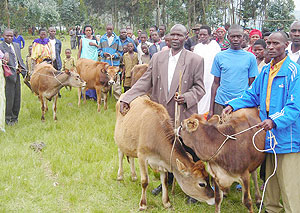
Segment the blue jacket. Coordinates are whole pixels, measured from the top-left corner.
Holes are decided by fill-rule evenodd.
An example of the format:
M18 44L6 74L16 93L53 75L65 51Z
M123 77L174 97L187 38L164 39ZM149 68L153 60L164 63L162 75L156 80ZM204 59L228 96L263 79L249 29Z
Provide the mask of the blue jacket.
M106 62L110 64L111 66L111 60L109 59L104 58L104 54L102 53L108 53L112 55L114 55L113 62L113 66L119 66L120 64L120 58L122 55L123 50L121 42L119 37L114 33L113 32L114 38L114 39L111 45L109 47L108 42L107 33L106 33L101 37L100 42L100 48L99 48L101 59L102 62Z
M13 42L18 43L21 50L22 49L25 47L25 42L24 38L20 35L17 36L19 37L15 37L14 35L13 40Z
M271 91L269 114L267 117L266 104L266 98L269 74L270 68L270 64L264 66L260 74L249 88L240 98L230 101L229 104L235 110L242 108L260 106L260 116L261 120L270 119L275 123L275 127L271 130L275 136L278 143L275 148L276 153L295 153L300 152L300 92L300 66L294 62L287 56L279 71L273 80ZM267 133L266 140L265 149L269 149L270 147L268 136L270 135ZM267 151L270 153L273 151Z
M121 41L123 40L120 40L123 48L124 45L126 45L131 42L132 44L133 42L134 48L134 52L137 52L137 48L135 43L134 40L129 37L128 36L124 42Z
M149 48L150 59L151 58L152 58L153 55L158 52L157 49L156 45L152 44ZM159 44L160 48L160 51L165 45L166 47L166 45L165 41L161 41Z

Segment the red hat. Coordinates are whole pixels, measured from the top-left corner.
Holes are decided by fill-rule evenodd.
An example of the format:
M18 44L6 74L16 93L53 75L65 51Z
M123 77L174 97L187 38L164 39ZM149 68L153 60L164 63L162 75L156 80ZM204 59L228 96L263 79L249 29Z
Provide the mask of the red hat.
M260 38L262 38L262 34L260 30L255 29L251 30L251 32L249 34L250 39L252 36L253 35L259 35Z
M226 32L226 31L224 27L221 27L217 28L216 32L220 30L223 30L225 34Z

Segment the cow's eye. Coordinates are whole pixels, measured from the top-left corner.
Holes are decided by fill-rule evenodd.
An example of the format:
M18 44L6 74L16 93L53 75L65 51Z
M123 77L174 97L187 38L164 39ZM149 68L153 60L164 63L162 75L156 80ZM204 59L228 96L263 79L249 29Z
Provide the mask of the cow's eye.
M202 187L206 187L206 184L204 183L199 183L199 186Z

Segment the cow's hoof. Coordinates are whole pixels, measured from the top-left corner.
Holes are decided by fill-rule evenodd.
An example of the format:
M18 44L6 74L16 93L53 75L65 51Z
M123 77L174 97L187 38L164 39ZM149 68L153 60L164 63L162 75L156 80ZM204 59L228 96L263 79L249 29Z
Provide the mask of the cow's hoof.
M171 208L172 206L170 202L165 203L163 204L164 206L164 208Z
M139 211L144 211L148 208L147 207L146 205L142 205L139 207Z
M54 120L56 122L59 120L55 117Z
M98 110L96 111L100 113L101 110L100 109L96 109Z
M123 181L123 176L118 176L117 179L117 181Z
M134 176L131 178L133 182L137 181L137 176Z
M104 110L107 110L107 107L104 107Z

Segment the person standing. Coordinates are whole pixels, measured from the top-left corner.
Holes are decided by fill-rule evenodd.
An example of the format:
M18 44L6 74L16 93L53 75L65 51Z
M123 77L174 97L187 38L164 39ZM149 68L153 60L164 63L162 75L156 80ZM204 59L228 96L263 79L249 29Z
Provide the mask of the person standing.
M154 54L162 50L163 47L167 45L166 44L165 41L162 41L159 36L157 31L153 31L151 35L152 41L153 39L153 43L149 48L150 58L152 58Z
M5 107L6 103L5 90L5 82L4 71L2 67L2 64L8 63L4 60L4 54L0 49L0 131L5 132ZM6 59L9 59L8 53L6 56Z
M222 50L218 44L215 40L210 40L211 32L211 28L205 25L200 27L199 34L199 42L195 47L193 52L204 58L204 82L206 94L204 95L198 104L198 114L204 114L208 112L209 111L211 96L211 87L214 80L214 76L211 74L211 70L214 59L217 53L218 53Z
M259 39L262 39L262 34L260 30L254 29L250 31L249 36L249 47L245 49L245 50L250 52L254 54L253 50L253 46L255 42Z
M134 44L130 42L130 43L127 44L128 48L128 52L123 55L123 63L124 65L122 75L122 80L124 80L123 87L124 85L124 92L128 91L130 89L131 85L131 71L134 66L138 64L138 57L136 52L134 52Z
M142 47L141 49L142 45L146 44L148 48L153 44L147 41L147 36L148 36L146 32L141 32L140 37L140 42L138 46L137 45L137 49L139 64L142 64L142 62L141 58L143 54Z
M13 42L13 31L10 29L6 29L3 34L4 38L4 42L0 43L0 49L4 54L8 53L9 57L8 58L4 56L4 59L9 62L7 64L10 68L12 75L5 77L5 91L6 101L5 120L6 124L12 126L18 123L18 118L20 110L21 102L21 89L20 78L19 74L21 73L24 79L27 72L26 67L21 56L20 48L18 44Z
M69 31L70 39L71 49L76 49L76 32L75 28L73 28Z
M83 27L84 36L80 40L79 48L77 57L78 59L81 58L92 59L90 60L98 61L98 47L96 39L93 36L93 29L91 25L87 25ZM95 89L88 89L86 92L86 96L95 100L97 100L97 96L96 91Z
M229 106L224 109L224 113L227 114L242 108L255 107L260 107L259 114L262 122L258 125L266 131L271 131L275 136L277 143L275 147L276 157L271 149L266 152L266 179L273 173L275 165L275 157L277 158L278 165L275 173L266 186L264 205L266 212L285 212L290 213L299 212L300 206L299 200L300 196L300 181L299 177L300 165L300 121L299 117L300 113L300 79L299 70L300 72L300 66L296 63L292 61L285 51L288 45L288 40L286 34L282 32L275 32L270 35L267 41L267 46L268 54L273 58L270 64L264 67L261 73L253 83L249 89L244 92L243 96L229 102ZM265 149L270 149L270 138L268 132L266 135Z
M36 64L39 64L43 62L44 61L48 61L46 62L52 63L52 54L53 56L51 44L49 40L49 38L47 38L47 33L46 29L42 28L39 30L39 34L40 38L38 38L33 41L32 48L32 71L34 71L34 68Z
M226 37L226 32L228 32L224 29L226 28L220 27L216 30L217 37L216 40L219 45L220 45L221 51L227 50L230 46L230 43Z
M196 24L192 29L194 34L194 36L190 38L187 39L184 45L184 48L190 51L192 50L192 47L196 45L196 43L197 45L199 41L198 40L198 36L201 25L200 24Z
M228 36L230 43L230 49L220 52L215 56L211 72L214 76L214 81L211 90L211 97L209 113L207 117L209 119L215 114L220 115L227 104L227 102L233 99L240 97L247 88L251 85L255 78L258 74L258 70L255 56L251 53L241 49L241 44L243 40L243 30L241 26L235 24L230 27L228 32ZM233 60L239 62L237 63L233 63Z
M13 41L14 42L19 44L20 49L23 49L25 46L25 41L23 37L21 36L23 35L18 35L18 31L15 30L14 32L14 36Z
M165 40L166 27L167 26L163 24L159 26L159 31L158 31L160 39L163 40Z
M258 65L258 69L259 73L261 72L263 67L267 64L265 62L266 48L266 44L264 40L262 39L256 40L252 47L252 51L256 57L257 65Z
M292 24L290 27L290 37L292 42L289 45L287 49L288 50L288 54L291 59L292 60L297 63L300 64L300 21L297 21L293 23Z
M99 46L100 50L101 61L109 63L110 66L120 66L120 59L122 55L123 51L122 44L119 37L113 32L114 29L112 24L107 24L106 27L106 33L101 37ZM113 86L113 91L114 97L118 100L121 94L121 84L120 77L118 74L117 81Z
M61 53L62 44L60 40L56 39L56 29L53 27L51 27L48 29L49 33L49 42L51 43L52 53L52 63L54 68L59 71L62 68Z
M162 51L154 54L150 62L148 70L143 75L133 86L130 90L127 91L120 101L120 113L124 115L126 110L130 110L130 104L134 99L147 93L151 88L152 90L151 99L156 102L163 105L167 110L172 120L175 121L175 101L180 105L180 122L195 113L197 113L197 104L205 93L203 81L204 62L203 58L194 53L188 51L183 48L187 35L187 30L182 24L176 24L170 29L171 43L171 50ZM180 77L182 82L181 89L182 94L178 96L174 93L178 92ZM157 194L162 190L161 185L152 191L153 194ZM168 180L172 182L172 177Z
M123 29L120 29L120 36L119 36L122 46L129 44L127 43L132 43L134 46L134 52L137 52L137 50L134 40L127 36L127 32L125 28L121 28Z

